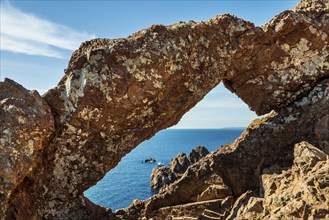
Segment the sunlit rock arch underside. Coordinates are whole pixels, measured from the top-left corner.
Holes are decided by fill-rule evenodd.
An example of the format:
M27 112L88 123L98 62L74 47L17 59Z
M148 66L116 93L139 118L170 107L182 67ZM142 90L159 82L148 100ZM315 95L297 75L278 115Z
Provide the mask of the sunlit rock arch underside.
M277 112L255 121L235 143L217 152L215 162L208 164L216 164L215 172L230 187L235 198L249 189L259 185L251 177L262 159L274 153L279 157L265 162L269 164L291 162L292 158L281 159L281 154L300 141L308 141L324 150L327 146L328 135L320 133L312 134L321 123L328 114L328 98L329 56L328 41L329 29L328 0L304 0L291 10L283 12L261 27L256 27L251 23L230 15L221 15L204 22L178 23L170 26L156 25L136 33L126 39L97 39L83 43L78 50L74 52L63 77L58 86L50 90L41 98L36 92L29 91L10 80L0 83L1 113L1 157L5 158L0 163L0 217L6 219L98 219L117 218L110 211L96 205L83 196L84 191L95 184L127 154L139 144L161 130L176 124L185 113L194 106L213 88L220 82L237 95L260 116L273 110ZM124 218L152 217L150 213L159 208L193 201L192 196L185 192L180 193L178 187L188 183L188 177L173 186L175 194L159 194L144 204L135 216L120 216ZM281 136L290 141L274 142ZM280 143L275 150L273 143ZM273 146L270 151L267 146Z

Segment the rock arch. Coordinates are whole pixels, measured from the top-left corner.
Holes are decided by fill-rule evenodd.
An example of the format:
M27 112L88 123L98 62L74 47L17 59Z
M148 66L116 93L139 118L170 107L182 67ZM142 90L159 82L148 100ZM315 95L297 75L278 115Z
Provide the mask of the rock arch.
M284 11L262 27L256 27L251 23L230 15L221 15L204 22L179 23L169 26L155 25L139 32L125 39L96 39L82 44L78 50L74 52L63 77L59 84L44 95L42 106L50 108L54 123L49 122L55 129L50 136L45 134L41 150L36 154L38 159L32 161L22 177L11 182L11 186L1 198L2 210L1 216L13 217L17 219L32 218L108 218L111 212L93 204L83 196L83 192L94 184L119 162L121 158L141 142L151 137L158 131L173 125L178 122L182 115L195 105L215 86L222 81L226 87L239 96L258 114L265 114L272 110L279 110L305 95L322 79L328 77L329 62L328 37L329 33L328 12L328 0L315 0L310 3L304 0L291 11ZM4 100L12 97L6 86L2 86ZM6 128L2 126L0 131L4 140ZM28 98L32 95L27 91L23 95ZM22 125L18 123L14 128L20 130ZM15 84L7 80L2 85Z

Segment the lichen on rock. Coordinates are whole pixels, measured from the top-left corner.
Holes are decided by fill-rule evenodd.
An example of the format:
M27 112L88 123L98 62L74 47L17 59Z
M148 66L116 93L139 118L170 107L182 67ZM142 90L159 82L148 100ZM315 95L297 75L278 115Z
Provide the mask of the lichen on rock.
M262 27L256 27L251 23L230 15L220 15L203 22L180 23L168 26L156 25L140 31L125 39L96 39L84 43L73 54L63 77L57 86L46 93L42 98L35 92L29 91L9 80L0 84L1 109L0 114L1 153L0 190L0 219L106 219L123 218L132 219L155 216L160 219L173 214L169 206L176 206L180 213L189 213L196 218L198 214L228 216L237 215L238 207L232 209L232 204L249 201L247 206L251 213L268 209L260 199L248 199L255 195L260 196L261 178L262 173L291 167L293 163L293 145L306 141L328 154L328 101L329 55L328 43L329 35L329 0L302 0L294 9L282 12ZM194 106L213 88L221 82L250 106L259 115L274 111L266 116L255 120L235 142L206 157L188 168L180 179L158 195L145 201L137 201L128 209L115 216L110 210L96 205L83 196L83 192L97 182L127 154L141 142L151 137L158 131L176 124L185 113ZM203 201L210 198L216 201Z
M260 119L255 119L238 139L233 143L225 146L207 156L189 168L180 179L162 190L156 195L144 201L138 208L131 206L126 209L124 215L120 216L124 219L135 219L143 216L147 218L162 219L168 216L175 218L196 216L174 210L178 208L188 206L200 202L218 200L222 203L227 200L231 203L225 203L226 208L219 211L215 209L209 210L216 213L218 219L268 219L272 216L279 218L286 216L301 218L306 215L306 218L327 218L329 214L328 207L328 192L329 186L325 176L329 176L328 161L328 150L319 146L323 139L318 139L314 134L314 129L318 121L329 114L329 80L323 80L305 97L296 101L279 112L270 114ZM209 207L205 207L200 218L208 212ZM300 105L301 100L306 99L310 100L306 104ZM313 188L310 194L305 190ZM296 120L286 120L293 116ZM321 99L315 98L324 93ZM329 140L328 132L324 139ZM286 208L289 200L291 204ZM295 186L304 186L301 189ZM278 184L282 185L279 189Z
M44 144L48 142L54 130L54 121L50 109L40 96L36 91L28 91L20 85L9 79L5 79L5 81L0 83L0 171L0 217L4 216L8 205L8 200L18 185L22 183L23 179L30 175L32 170L36 168L37 161L41 160L44 148Z

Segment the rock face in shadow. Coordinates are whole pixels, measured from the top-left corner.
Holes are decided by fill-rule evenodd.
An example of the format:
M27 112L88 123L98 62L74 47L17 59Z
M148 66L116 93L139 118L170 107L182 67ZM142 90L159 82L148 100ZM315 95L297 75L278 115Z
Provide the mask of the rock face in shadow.
M188 157L188 161L189 160L191 164L193 164L197 162L202 158L206 156L208 153L209 155L209 153L208 149L203 146L199 146L195 148L193 148Z
M177 177L175 173L171 171L170 167L164 166L163 167L155 168L152 169L152 172L150 178L150 187L154 189L159 189L172 183L177 180Z
M82 193L99 180L138 144L154 135L158 131L176 124L180 118L221 81L247 103L257 114L264 114L273 110L278 111L253 123L235 143L222 149L189 168L181 179L169 187L174 194L162 193L146 202L136 202L138 208L134 215L145 216L155 216L158 210L171 204L178 205L197 202L185 210L193 210L196 206L211 207L216 203L200 201L214 193L219 196L221 206L227 207L246 191L260 186L256 170L276 164L280 167L292 165L293 145L302 141L307 141L327 153L328 135L322 130L328 128L327 84L321 81L329 76L328 38L329 33L328 0L304 0L291 11L284 11L262 27L256 27L250 23L230 15L221 15L204 22L179 23L170 26L154 25L127 38L114 40L98 39L84 43L74 52L63 77L57 87L47 92L41 101L39 96L11 83L1 84L0 94L9 94L0 102L5 111L1 110L0 119L2 158L7 158L10 163L0 163L5 169L0 173L1 189L1 219L104 219L115 218L111 211L93 204ZM12 124L9 111L17 110L5 104L19 95L17 91L23 91L13 106L20 107ZM20 116L27 117L28 124L20 124ZM10 87L15 88L13 93L4 92ZM9 137L8 128L16 131ZM191 187L190 180L197 181ZM181 186L189 186L182 190ZM36 140L35 133L40 139Z
M170 167L172 172L180 174L184 173L191 164L191 163L187 157L185 153L181 153L171 160L171 162Z

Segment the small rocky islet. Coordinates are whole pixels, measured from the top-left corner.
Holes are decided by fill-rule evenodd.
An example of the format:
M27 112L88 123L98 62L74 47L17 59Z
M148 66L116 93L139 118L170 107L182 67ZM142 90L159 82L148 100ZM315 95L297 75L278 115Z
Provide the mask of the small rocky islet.
M149 157L151 158L148 158L142 161L142 163L153 163L157 162L156 159Z
M29 91L8 78L0 85L0 219L209 219L329 219L329 61L329 0L303 0L291 10L284 11L267 23L260 27L231 15L221 15L204 22L177 23L169 26L155 25L124 39L97 39L83 43L73 54L63 77L57 86L41 96L35 91ZM116 212L92 203L82 194L85 190L94 185L111 169L117 165L121 158L143 141L150 138L157 132L176 124L185 113L194 106L215 86L220 82L242 99L256 113L263 116L253 121L237 140L209 154L191 165L171 184L161 189L159 193L143 201L135 200L129 207ZM186 161L186 155L181 157L176 164Z

